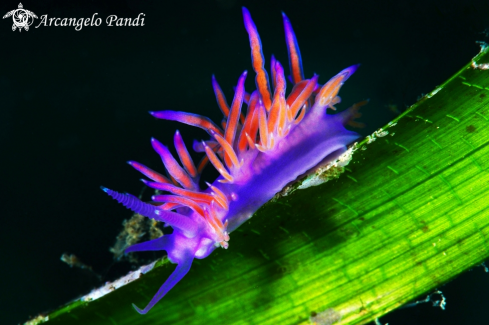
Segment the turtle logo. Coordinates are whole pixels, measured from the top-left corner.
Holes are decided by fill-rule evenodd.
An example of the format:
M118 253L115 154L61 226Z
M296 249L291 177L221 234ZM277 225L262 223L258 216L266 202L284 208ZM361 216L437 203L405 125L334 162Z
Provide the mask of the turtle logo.
M18 7L19 8L14 10L10 11L3 16L3 19L7 18L11 16L12 16L13 20L12 30L14 31L18 29L20 33L23 28L27 31L29 30L29 26L34 22L34 18L38 18L33 12L23 9L23 7L22 3L19 3Z

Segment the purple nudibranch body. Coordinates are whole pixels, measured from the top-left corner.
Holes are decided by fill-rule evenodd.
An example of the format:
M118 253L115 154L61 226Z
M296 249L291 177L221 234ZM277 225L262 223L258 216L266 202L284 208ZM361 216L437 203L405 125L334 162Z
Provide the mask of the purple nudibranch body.
M290 80L294 86L289 95L285 96L286 80L281 63L271 57L271 83L265 69L261 43L256 27L247 9L243 8L244 23L249 36L257 89L250 94L245 92L244 83L247 75L246 71L240 76L233 101L230 107L213 75L212 82L218 104L225 117L221 128L205 117L194 114L166 110L149 113L158 118L177 121L202 128L212 136L210 140L194 143L194 150L207 154L199 165L195 166L178 131L175 135L174 142L181 164L173 157L168 148L152 138L153 149L160 155L170 177L166 177L137 162L128 163L152 181L142 180L148 187L171 193L152 197L153 202L146 203L131 195L121 193L102 187L105 192L126 207L149 218L164 222L175 230L172 234L131 246L125 252L165 250L171 262L177 264L176 268L144 309L134 308L141 314L146 313L187 274L194 258L205 258L218 247L228 248L229 234L251 217L255 211L299 176L311 171L317 166L333 160L340 156L359 135L344 126L357 116L358 104L347 110L336 114L327 114L326 110L341 101L337 94L341 86L357 70L358 64L345 69L323 85L318 84L318 75L304 80L301 58L297 41L291 25L286 15L282 13L291 70ZM200 172L209 161L222 174L202 191L199 185ZM246 115L241 112L243 101L248 105Z

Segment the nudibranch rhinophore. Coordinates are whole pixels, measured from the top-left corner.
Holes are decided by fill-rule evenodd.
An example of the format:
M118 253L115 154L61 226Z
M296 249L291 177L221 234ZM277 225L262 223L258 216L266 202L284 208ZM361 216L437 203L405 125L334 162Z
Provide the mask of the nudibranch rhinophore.
M345 125L357 116L358 104L338 114L327 114L326 110L341 101L337 95L341 86L357 70L358 64L345 69L321 86L316 75L309 79L304 79L300 51L290 20L282 13L291 71L290 80L294 87L286 98L286 80L282 66L272 55L270 79L265 69L261 42L255 25L247 8L242 8L244 23L250 40L253 68L256 74L256 90L248 94L245 90L246 71L239 77L231 107L229 106L221 89L213 76L212 83L218 104L225 117L221 128L207 118L199 115L169 110L150 112L156 118L181 122L204 129L210 136L210 140L194 143L194 151L206 153L200 164L196 167L191 158L179 132L175 132L174 143L180 162L175 159L167 147L154 138L150 141L154 149L161 157L169 178L139 163L130 161L130 165L151 180L142 180L149 187L169 193L152 197L153 202L146 203L131 195L121 193L102 187L105 192L127 208L146 217L161 221L173 228L173 233L153 240L133 245L126 252L165 250L171 262L177 264L176 268L144 309L135 308L141 315L146 313L187 274L194 258L203 259L218 247L228 248L229 234L250 218L257 209L271 199L289 183L320 165L334 160L347 150L347 146L360 136L356 133L346 129ZM200 173L209 161L221 175L211 184L207 183L206 190L199 187ZM248 105L246 115L241 112L243 101Z

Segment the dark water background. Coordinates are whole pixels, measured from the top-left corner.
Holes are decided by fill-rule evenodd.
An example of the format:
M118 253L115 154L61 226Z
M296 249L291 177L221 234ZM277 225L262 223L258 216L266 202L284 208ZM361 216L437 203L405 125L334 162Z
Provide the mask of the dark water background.
M73 1L39 0L23 2L24 8L49 17L91 17L96 11L101 18L113 14L123 17L134 17L145 12L144 27L85 27L79 32L72 27L33 27L29 31L11 32L12 19L0 20L0 173L1 221L0 324L16 324L86 293L98 283L93 276L80 270L71 269L59 260L62 253L72 253L109 279L127 271L130 267L122 262L112 267L112 254L108 251L120 230L122 220L130 216L130 212L117 205L97 188L101 185L136 194L141 191L140 176L124 162L132 159L161 170L160 158L152 151L149 140L152 135L169 144L174 131L178 127L188 142L206 135L192 128L152 118L146 111L169 109L200 113L218 121L220 117L210 83L211 73L216 75L229 100L240 73L246 69L251 72L249 42L242 22L241 6L247 6L259 30L267 61L272 53L288 68L280 10L288 14L299 40L306 77L318 72L322 83L348 65L362 63L361 67L342 89L343 107L366 98L372 99L365 113L366 133L381 126L396 116L395 109L402 111L423 93L428 93L465 65L479 50L476 41L489 39L489 1L246 1L228 0L192 1ZM443 311L428 304L396 311L381 319L391 325L414 324L488 324L486 309L489 302L489 274L479 267L441 288L447 299L447 310ZM17 0L0 2L0 15L18 7ZM254 73L247 83L248 90L253 87Z

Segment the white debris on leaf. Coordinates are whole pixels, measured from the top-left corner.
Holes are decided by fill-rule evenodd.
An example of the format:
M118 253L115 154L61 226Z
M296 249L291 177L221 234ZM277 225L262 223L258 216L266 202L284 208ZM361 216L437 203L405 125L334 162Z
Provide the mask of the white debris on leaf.
M352 158L353 153L356 149L356 143L347 150L335 160L322 167L318 168L314 174L308 176L296 189L303 189L322 184L332 179L338 178L340 174L344 172L344 167L348 165Z
M389 135L389 131L385 129L381 128L372 133L372 134L367 136L366 139L367 140L366 145L370 144L375 141L378 139L376 138L381 138L386 136ZM390 128L398 124L397 123L397 122L390 121L386 127L386 128ZM362 149L360 150L365 150L367 149L366 146L364 146L360 148ZM394 135L394 133L390 134L393 135Z
M489 47L489 46L486 42L482 41L476 41L476 43L480 45L481 49L479 53L472 61L471 67L474 69L485 70L489 70L489 63L483 63L479 64L475 62L479 55L485 52Z
M489 68L489 63L485 63L477 64L477 63L473 61L471 65L473 69L488 70Z
M366 138L367 140L367 144L370 144L376 140L376 136L375 138L374 134L370 135L369 134Z
M385 130L382 128L380 128L372 133L372 134L367 136L366 139L367 139L367 143L365 144L370 144L379 138L387 136L389 133L389 131ZM387 127L391 127L396 125L398 123L394 123L390 122Z
M129 274L112 282L108 282L102 287L93 290L88 294L82 297L80 301L92 301L97 299L119 288L140 278L141 275L146 273L153 269L154 265L155 265L156 261L150 264L140 267L138 270L130 272Z
M433 97L436 94L441 90L444 88L441 87L439 87L437 88L425 96L428 98L429 98Z
M49 316L46 316L40 315L24 323L24 325L36 325L44 323L48 321L49 320Z
M383 137L388 135L390 133L386 130L383 130L381 129L377 131L376 132L377 137Z
M310 318L310 322L315 325L332 325L340 322L342 317L341 318L341 314L332 308L329 308L324 311L319 313L312 313L311 317Z

